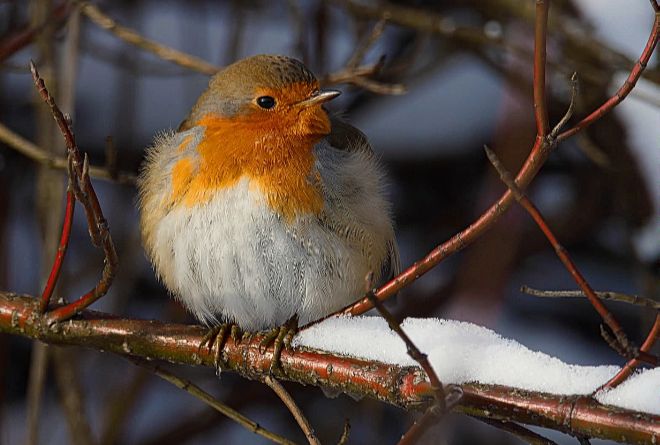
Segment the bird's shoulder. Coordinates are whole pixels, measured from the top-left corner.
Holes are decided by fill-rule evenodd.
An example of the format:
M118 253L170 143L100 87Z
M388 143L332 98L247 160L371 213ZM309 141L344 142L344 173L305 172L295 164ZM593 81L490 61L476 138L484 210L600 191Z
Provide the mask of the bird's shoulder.
M340 150L352 152L353 151L364 151L372 154L372 149L367 137L364 133L352 125L337 117L331 117L331 132L327 135L325 139L328 144L333 147Z

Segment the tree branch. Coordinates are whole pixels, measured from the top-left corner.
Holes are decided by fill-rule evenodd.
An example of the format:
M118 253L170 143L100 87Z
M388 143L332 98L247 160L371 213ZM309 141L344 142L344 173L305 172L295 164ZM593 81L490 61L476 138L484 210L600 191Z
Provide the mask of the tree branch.
M50 326L38 313L38 300L32 297L0 291L0 332L38 339L47 343L78 345L123 355L184 364L214 367L214 351L198 347L207 331L203 327L130 319L120 319L111 315L88 311L81 313L82 319L74 319ZM604 405L587 396L559 396L494 385L468 384L461 385L464 396L455 409L472 415L547 427L573 434L643 444L660 437L660 417ZM282 371L274 371L275 377L308 385L323 386L343 392L365 396L409 410L423 410L433 401L432 390L420 367L390 365L334 355L326 352L297 348L284 350L281 357ZM222 357L229 369L249 379L260 379L269 373L272 360L272 346L263 355L258 351L262 336L256 335L237 344L230 337L225 344Z

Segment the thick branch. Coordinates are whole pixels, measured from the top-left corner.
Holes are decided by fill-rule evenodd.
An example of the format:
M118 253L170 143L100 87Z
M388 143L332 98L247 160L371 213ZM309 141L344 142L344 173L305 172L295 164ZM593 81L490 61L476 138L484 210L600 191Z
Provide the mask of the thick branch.
M214 366L214 351L198 347L206 332L203 327L138 320L119 319L110 315L87 311L83 313L84 320L72 320L50 326L38 315L38 301L34 298L0 291L0 332L35 338L48 343L79 345L123 355L194 365ZM660 439L660 417L602 405L587 396L559 396L526 391L494 385L463 384L464 397L456 409L472 415L542 426L579 435L603 438L641 444ZM424 372L417 367L391 365L338 356L323 352L299 348L294 350L284 350L281 357L282 371L275 371L275 377L309 385L322 386L352 394L366 396L410 410L424 409L433 400L430 385L424 378ZM269 372L272 359L272 347L264 354L258 353L261 336L256 335L237 345L230 337L224 346L223 359L229 369L249 379L260 379Z

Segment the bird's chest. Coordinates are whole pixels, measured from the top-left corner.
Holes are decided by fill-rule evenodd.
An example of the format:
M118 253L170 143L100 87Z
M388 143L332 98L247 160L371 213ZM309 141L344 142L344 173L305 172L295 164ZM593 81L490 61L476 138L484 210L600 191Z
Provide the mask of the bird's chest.
M219 313L230 314L235 319L261 326L282 323L295 312L309 320L322 310L316 306L329 304L318 296L323 288L337 291L339 286L353 286L353 280L344 280L350 275L362 276L368 271L356 270L355 263L362 263L359 252L344 243L338 234L321 224L315 214L308 214L289 219L273 210L266 197L250 178L242 178L233 186L216 192L214 197L204 204L190 207L180 206L171 211L158 225L156 246L170 246L169 251L160 252L160 256L168 265L163 276L168 285L199 318L209 320ZM242 314L258 314L262 317L273 317L259 323ZM347 295L351 293L348 289L340 293Z

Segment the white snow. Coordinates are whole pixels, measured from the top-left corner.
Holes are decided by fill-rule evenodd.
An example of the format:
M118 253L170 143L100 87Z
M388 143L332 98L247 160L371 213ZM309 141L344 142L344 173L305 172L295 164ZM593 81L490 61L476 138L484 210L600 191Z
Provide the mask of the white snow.
M595 398L601 403L613 405L638 411L660 415L660 368L655 368L636 372L620 385L612 390L600 392Z
M469 382L504 385L522 389L562 395L591 393L619 371L620 367L611 365L589 366L572 365L541 352L531 350L514 340L505 338L493 331L471 323L433 318L416 319L408 317L401 326L419 349L427 354L434 369L443 383L459 384ZM295 338L293 344L353 357L400 365L418 365L407 355L404 343L387 325L386 321L380 317L334 317L301 332ZM660 369L639 373L616 389L598 395L599 402L660 415Z

